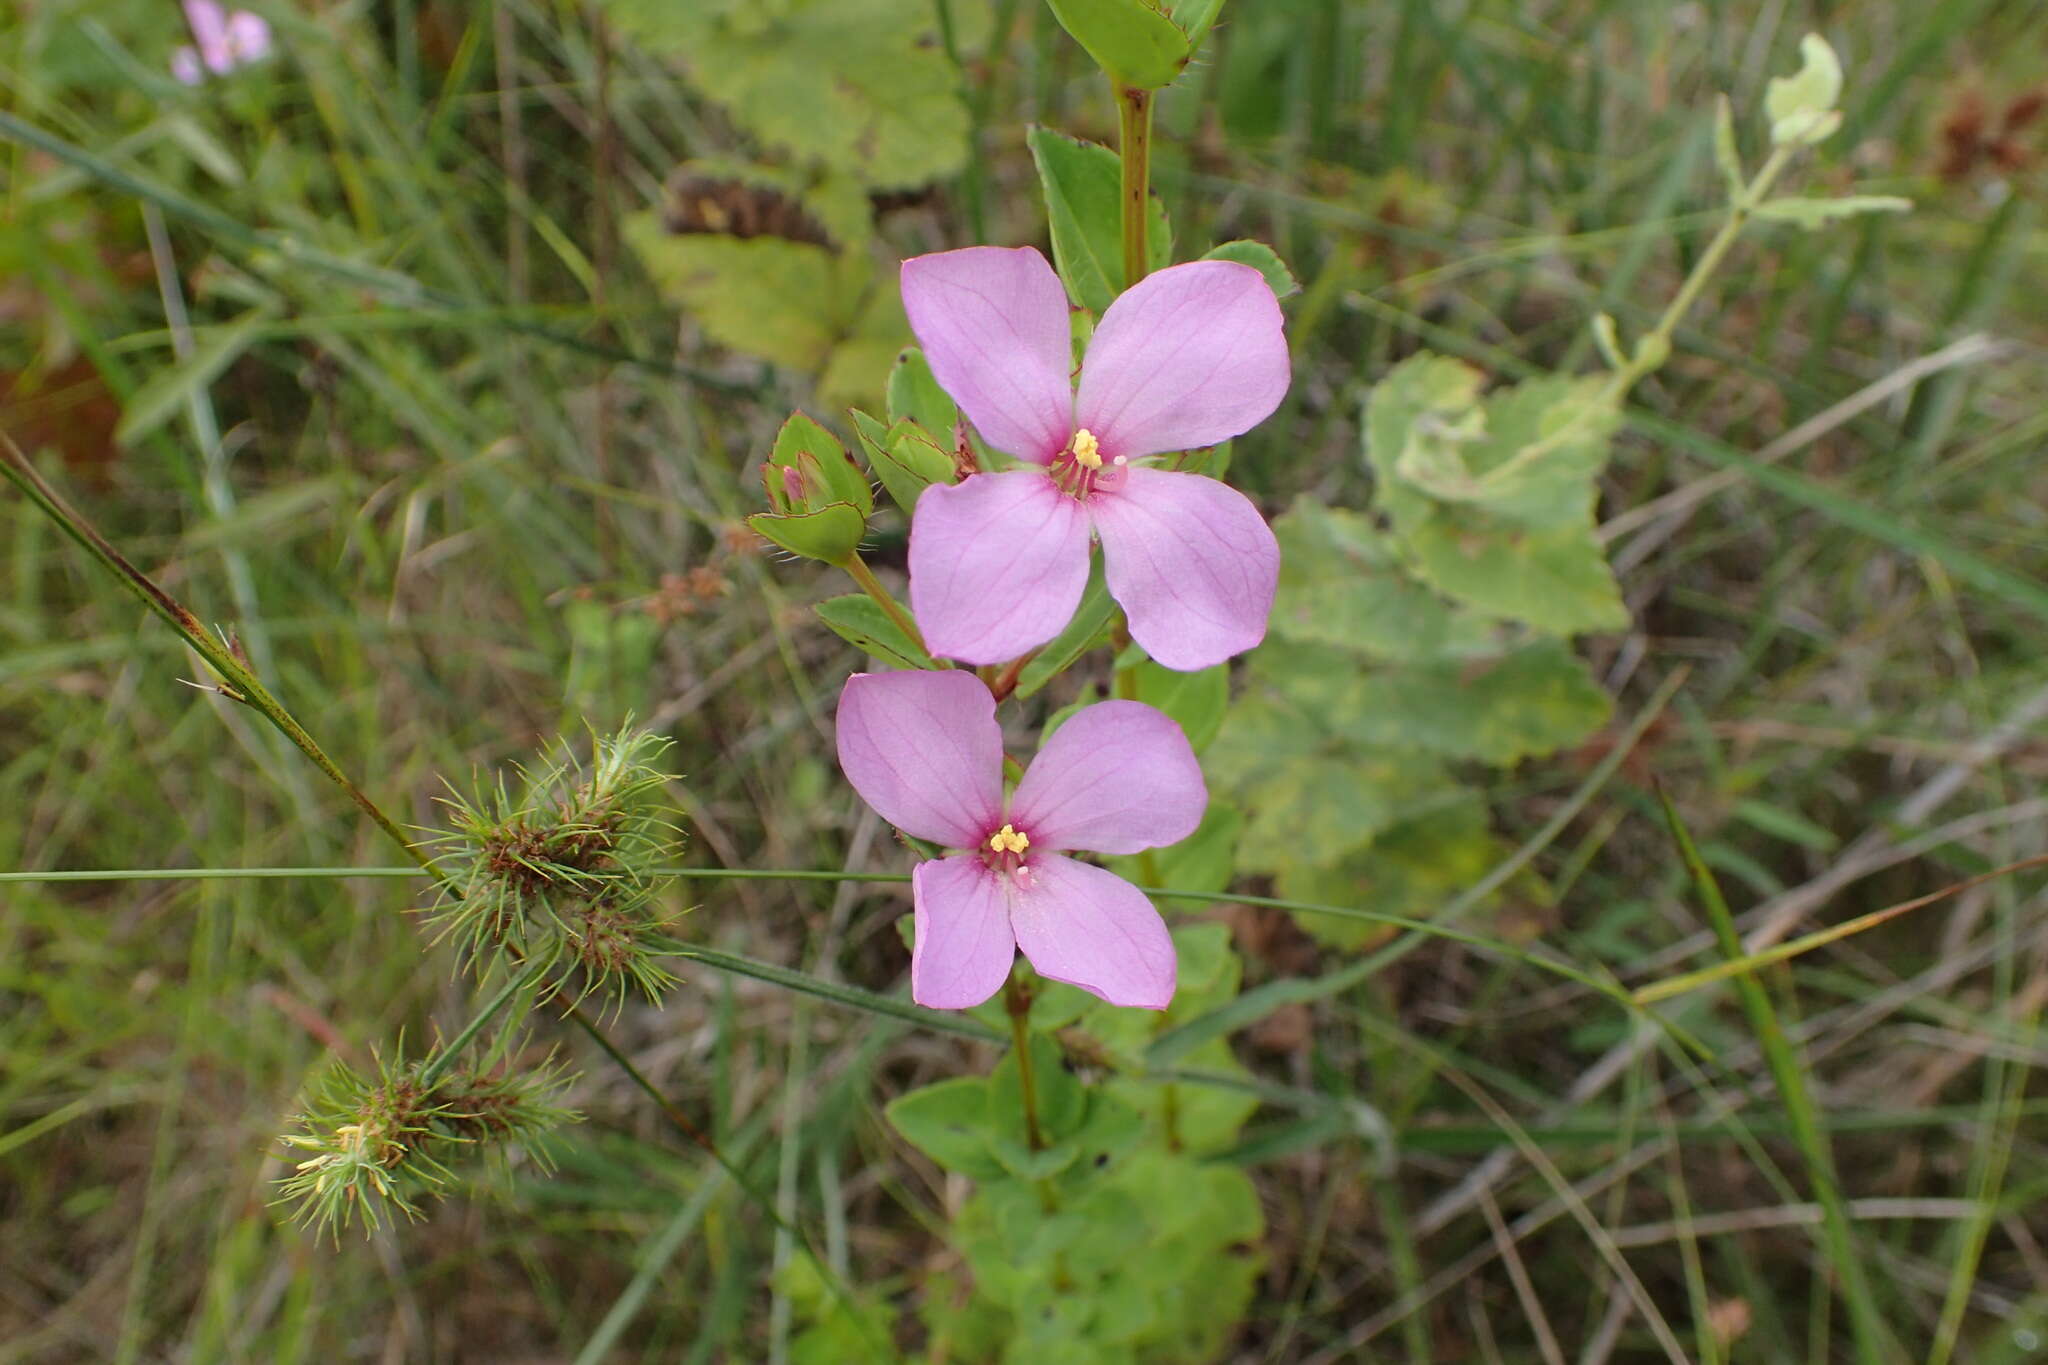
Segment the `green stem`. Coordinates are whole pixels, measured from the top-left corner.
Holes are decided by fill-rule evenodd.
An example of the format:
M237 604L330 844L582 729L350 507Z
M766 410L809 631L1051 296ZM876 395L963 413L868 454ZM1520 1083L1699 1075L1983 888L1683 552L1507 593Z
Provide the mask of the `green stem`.
M1754 215L1755 211L1788 163L1795 148L1786 145L1775 149L1749 184L1731 198L1727 215L1654 327L1634 347L1627 360L1614 371L1597 400L1583 406L1575 416L1545 438L1525 446L1514 457L1485 474L1487 483L1504 484L1580 435L1580 427L1619 404L1636 383L1662 367L1670 355L1675 333Z
M1151 131L1152 91L1118 85L1115 92L1119 109L1121 168L1120 184L1124 286L1126 290L1144 278L1148 270L1149 171Z
M257 710L304 754L423 869L440 881L446 880L430 860L378 806L344 774L323 749L268 690L234 648L206 630L197 617L128 561L46 482L11 437L0 430L0 471L58 526L185 640L221 680L220 694Z
M481 1030L518 995L539 981L549 964L545 960L535 959L528 966L526 971L510 978L478 1011L458 1034L437 1050L422 1067L418 1077L420 1086L430 1087L442 1076L460 1053L467 1048Z
M921 634L914 621L880 582L856 551L841 566L886 614L921 650L926 649Z
M1034 1071L1027 1022L1030 1005L1029 993L1021 986L1014 969L1004 985L1005 1003L1011 1025L1013 1049L1018 1061L1021 1098L1028 1144L1033 1152L1044 1150L1045 1145L1039 1123Z

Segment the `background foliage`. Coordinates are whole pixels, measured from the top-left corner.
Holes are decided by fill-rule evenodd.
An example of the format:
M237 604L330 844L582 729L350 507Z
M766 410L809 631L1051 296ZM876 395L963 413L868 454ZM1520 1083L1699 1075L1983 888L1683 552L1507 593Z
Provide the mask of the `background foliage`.
M1103 1077L1139 1054L1258 1088L1173 1087L1183 1152L1105 1168L1078 1223L1033 1222L1002 1151L943 1152L882 1117L893 1096L989 1068L991 1048L688 963L660 1008L626 999L613 1035L722 1150L724 1166L675 1136L579 1036L544 1027L525 1063L559 1048L583 1073L558 1102L585 1115L533 1163L479 1176L417 1223L330 1246L269 1202L294 1155L275 1140L336 1053L370 1076L385 1040L458 1029L469 994L417 915L432 895L387 878L0 883L0 1360L848 1360L889 1334L922 1359L987 1360L1049 1311L1097 1313L1079 1334L1142 1359L1748 1359L1849 1359L1846 1309L1800 1163L1802 1107L1751 999L1724 984L1663 1006L1715 1059L1659 1048L1597 990L1530 965L1529 951L1632 986L1714 960L1702 900L1656 808L1661 783L1745 926L1787 934L1931 891L2042 849L2043 363L2039 6L2021 2L1770 4L1265 0L1230 9L1161 109L1154 181L1180 257L1209 242L1268 240L1293 269L1294 393L1227 458L1273 515L1288 557L1273 640L1232 678L1146 674L1147 696L1213 736L1204 758L1226 801L1157 878L1243 897L1175 906L1189 952L1215 954L1164 1021L1071 1006L1061 1040ZM134 557L215 622L386 804L427 825L445 788L632 713L664 737L692 865L901 871L905 860L830 764L830 702L861 654L809 611L836 586L768 555L743 526L782 416L872 411L904 341L893 260L986 238L1115 259L1042 211L1040 172L1075 159L1048 129L1111 141L1115 110L1050 11L1016 1L264 6L284 55L192 90L167 76L178 10L157 0L36 0L7 13L0 419ZM1908 1356L2018 1361L2048 1331L2038 1017L2047 994L2036 880L1998 879L1775 973L1767 1000L1822 1118L1885 1331ZM0 869L371 865L391 853L293 753L231 705L177 685L201 670L17 498L0 503ZM1641 335L1696 257L1720 199L1711 97L1731 91L1753 164L1765 86L1809 27L1827 32L1851 72L1844 130L1796 173L1805 191L1906 194L1911 215L1756 228L1573 481L1460 498L1595 370L1594 313ZM687 939L881 991L902 974L899 887L694 880L668 895ZM1076 1163L1162 1117L1160 1089L1107 1083L1069 1115ZM1258 907L1261 896L1426 917L1454 903L1473 942L1423 941L1353 917ZM1203 1314L1126 1293L1066 1294L1060 1274L1116 1277L1133 1246ZM1446 450L1408 442L1418 410L1454 430L1484 401L1487 439ZM1571 797L1635 725L1643 738L1586 802ZM880 519L871 560L900 565L902 523Z

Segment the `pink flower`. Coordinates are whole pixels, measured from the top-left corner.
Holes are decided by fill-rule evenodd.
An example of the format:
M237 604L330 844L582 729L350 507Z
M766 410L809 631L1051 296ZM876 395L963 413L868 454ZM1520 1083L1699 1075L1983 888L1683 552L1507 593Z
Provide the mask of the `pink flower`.
M1013 793L1004 797L1002 740L991 692L971 672L904 672L854 675L845 686L837 712L837 750L846 777L877 812L908 834L966 852L920 863L914 871L913 999L929 1008L971 1008L1002 987L1019 948L1041 975L1090 991L1113 1004L1164 1009L1177 981L1175 949L1158 912L1136 886L1101 868L1061 856L1066 849L1121 855L1178 842L1196 830L1207 803L1206 785L1190 746L1175 721L1147 705L1126 701L1103 702L1075 712L1045 743Z
M1125 609L1132 635L1157 662L1180 671L1206 668L1260 643L1273 599L1279 560L1277 542L1252 502L1215 479L1144 466L1143 457L1215 444L1252 428L1276 409L1289 384L1289 360L1278 303L1259 271L1228 261L1197 261L1156 272L1117 298L1100 319L1073 387L1068 302L1057 276L1033 248L976 247L913 258L902 265L901 288L909 320L937 379L989 443L1038 468L983 474L925 491L914 515L909 559L912 608L933 653L979 665L1006 661L1049 641L1069 622L1086 586L1091 534L1103 542L1108 591Z
M184 0L185 14L197 47L183 46L172 53L171 68L176 79L188 85L197 85L208 71L218 75L268 55L272 42L268 23L261 16L245 11L228 12L215 0Z

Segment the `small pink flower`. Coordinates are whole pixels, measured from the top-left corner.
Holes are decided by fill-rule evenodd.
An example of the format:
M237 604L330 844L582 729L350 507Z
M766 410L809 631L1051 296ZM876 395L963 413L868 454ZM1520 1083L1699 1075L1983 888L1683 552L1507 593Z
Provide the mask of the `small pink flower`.
M215 0L184 0L184 11L197 47L183 46L172 52L171 69L176 79L188 85L197 85L208 71L218 75L267 56L272 46L269 24L261 16L245 11L228 12Z
M1250 429L1276 409L1289 384L1289 359L1277 300L1257 270L1229 261L1197 261L1153 273L1112 302L1092 336L1076 390L1072 382L1068 303L1058 277L1032 248L976 247L913 258L902 265L901 290L909 320L937 379L989 443L1039 468L972 476L958 485L927 488L913 518L910 558L912 608L933 653L979 665L1007 661L1052 639L1070 620L1087 584L1090 534L1103 542L1108 590L1126 611L1132 635L1157 662L1180 671L1206 668L1260 643L1274 595L1280 553L1273 535L1250 500L1215 479L1142 466L1146 456L1212 445Z
M1130 700L1099 703L1076 712L1045 743L1014 792L1004 796L1002 745L993 696L971 672L904 672L854 675L844 687L836 718L841 768L864 799L884 818L911 835L966 852L920 863L914 871L913 999L929 1008L958 1009L978 1005L1002 987L1019 948L1042 976L1086 989L1113 1004L1164 1010L1177 981L1175 950L1159 913L1136 886L1101 868L1061 856L1068 849L1122 855L1179 842L1197 829L1207 803L1206 786L1192 750L1176 722L1151 707Z

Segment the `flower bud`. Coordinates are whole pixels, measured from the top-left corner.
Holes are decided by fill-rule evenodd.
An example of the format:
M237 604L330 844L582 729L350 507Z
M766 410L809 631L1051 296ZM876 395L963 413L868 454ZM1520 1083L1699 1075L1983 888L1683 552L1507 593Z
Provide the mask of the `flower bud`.
M786 422L762 471L770 511L749 517L749 526L762 536L796 554L837 564L849 559L864 535L866 520L873 510L873 494L865 475L829 431L800 412Z

